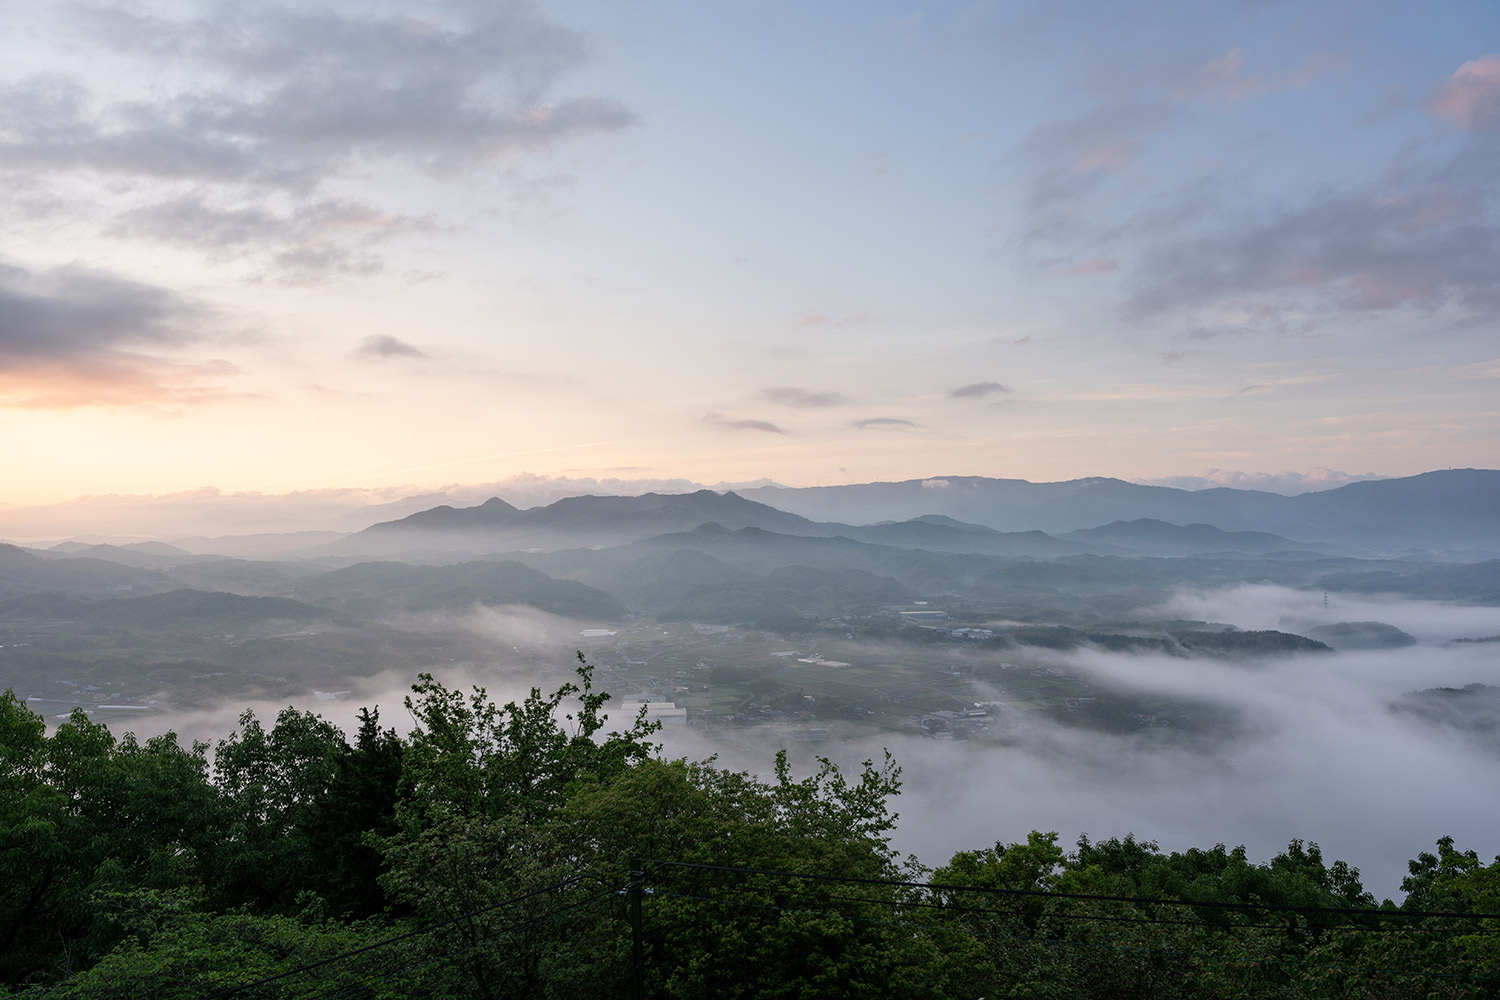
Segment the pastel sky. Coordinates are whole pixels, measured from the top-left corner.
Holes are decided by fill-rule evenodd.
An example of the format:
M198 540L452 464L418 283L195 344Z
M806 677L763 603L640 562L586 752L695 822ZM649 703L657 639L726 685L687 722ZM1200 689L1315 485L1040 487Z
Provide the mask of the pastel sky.
M84 494L485 482L520 473L817 484L962 473L1043 480L1326 468L1397 475L1500 460L1500 5L1472 2L1041 3L335 0L286 4L246 0L8 3L0 22L0 503L48 502Z

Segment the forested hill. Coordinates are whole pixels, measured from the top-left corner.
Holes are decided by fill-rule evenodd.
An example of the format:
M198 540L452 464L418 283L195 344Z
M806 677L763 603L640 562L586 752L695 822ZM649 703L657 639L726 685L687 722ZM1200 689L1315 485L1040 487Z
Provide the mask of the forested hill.
M607 734L587 664L574 684L506 706L420 677L407 704L417 727L403 738L366 711L352 742L324 719L288 708L269 727L249 713L216 746L181 747L173 736L117 739L79 711L53 731L9 691L0 701L0 994L27 998L556 997L757 997L1482 997L1500 994L1500 869L1445 841L1412 861L1403 903L1376 905L1355 870L1299 840L1265 863L1221 845L1171 854L1128 836L1061 847L1052 833L960 852L935 870L899 858L888 844L900 771L889 758L846 776L829 764L799 781L779 755L771 780L656 755L646 723Z

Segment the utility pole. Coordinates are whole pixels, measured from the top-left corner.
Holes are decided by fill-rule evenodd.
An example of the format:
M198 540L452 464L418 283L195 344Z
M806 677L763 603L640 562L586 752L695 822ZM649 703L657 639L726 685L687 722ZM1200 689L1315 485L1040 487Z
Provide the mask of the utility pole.
M645 875L643 863L640 858L631 856L630 861L631 876L630 899L630 910L632 929L632 943L634 983L633 992L634 1000L644 1000L644 968L642 930L642 907L643 883Z

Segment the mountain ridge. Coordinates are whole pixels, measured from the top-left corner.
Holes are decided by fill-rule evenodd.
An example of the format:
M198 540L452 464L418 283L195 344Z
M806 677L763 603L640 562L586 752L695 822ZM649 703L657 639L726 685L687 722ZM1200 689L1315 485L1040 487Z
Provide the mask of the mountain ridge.
M688 531L712 521L733 532L750 526L783 534L850 537L872 542L955 551L991 551L1039 556L1062 555L1112 543L1101 529L1114 524L1148 522L1171 526L1174 547L1199 550L1218 531L1226 549L1258 552L1315 548L1320 543L1385 551L1490 545L1500 553L1500 470L1465 469L1430 472L1411 477L1352 483L1335 489L1292 496L1227 488L1193 491L1094 477L1051 483L981 477L947 477L826 487L758 487L737 491L571 497L521 511L497 497L468 509L443 505L375 525L321 548L328 555L389 553L426 546L470 552L479 538L489 551L540 547L617 545L655 535Z

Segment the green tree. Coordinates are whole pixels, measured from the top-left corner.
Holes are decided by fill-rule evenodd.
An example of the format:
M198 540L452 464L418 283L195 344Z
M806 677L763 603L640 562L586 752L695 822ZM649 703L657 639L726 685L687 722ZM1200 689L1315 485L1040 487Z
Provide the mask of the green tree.
M128 892L99 894L93 902L118 943L101 960L57 985L26 990L17 995L28 1000L198 1000L217 991L271 979L237 996L265 999L341 995L373 1000L411 997L408 968L421 961L406 947L380 951L376 961L351 959L320 964L374 942L385 928L380 925L344 924L316 919L313 915L258 915L237 911L222 914L204 910L201 899L187 891L165 892L138 889Z
M340 763L351 751L340 728L313 713L284 708L269 732L249 710L239 718L240 729L216 745L214 777L225 804L226 818L211 877L211 903L216 906L249 904L257 908L295 909L299 895L307 890L315 856L311 841L314 818L339 776Z
M639 714L626 730L604 733L607 695L593 690L591 665L580 655L576 682L565 683L548 696L535 687L523 702L496 705L481 687L467 693L451 690L427 674L420 675L406 704L417 724L403 752L395 833L368 839L380 849L388 868L379 881L391 899L409 908L418 920L446 925L427 945L466 970L465 988L480 996L544 996L553 977L545 970L573 964L590 941L590 921L553 911L576 904L588 887L572 885L569 892L537 892L589 869L595 857L570 850L557 836L556 818L570 795L583 784L612 783L649 758L654 749L648 738L657 727ZM496 905L511 897L527 897L515 906Z
M94 895L126 884L167 890L198 879L203 855L215 840L218 795L207 779L206 747L181 748L172 733L139 744L132 735L119 739L77 709L48 737L44 720L8 691L0 696L0 981L14 982L30 977L57 977L90 963L113 944L113 933L96 919Z
M902 912L915 897L891 886L842 884L770 873L816 876L833 872L858 878L893 879L909 873L889 849L887 836L894 821L888 801L899 790L899 772L888 756L881 766L869 761L852 781L826 760L808 777L795 780L785 754L780 753L770 781L697 762L650 760L609 782L593 782L579 789L562 811L560 837L576 856L593 856L623 881L629 876L624 864L630 854L647 858L645 921L649 992L662 997L870 997L946 995L956 966L943 960L943 943L921 932L921 919ZM767 874L714 870L724 865L761 870ZM617 993L629 985L616 974L611 989ZM599 955L594 964L605 967L608 953ZM613 968L624 967L617 947Z
M389 901L377 881L387 868L371 838L390 837L397 832L396 814L405 743L393 729L380 729L378 710L361 709L354 743L338 757L335 774L325 794L313 800L304 821L308 866L305 876L309 888L328 901L331 912L365 918L383 912Z

